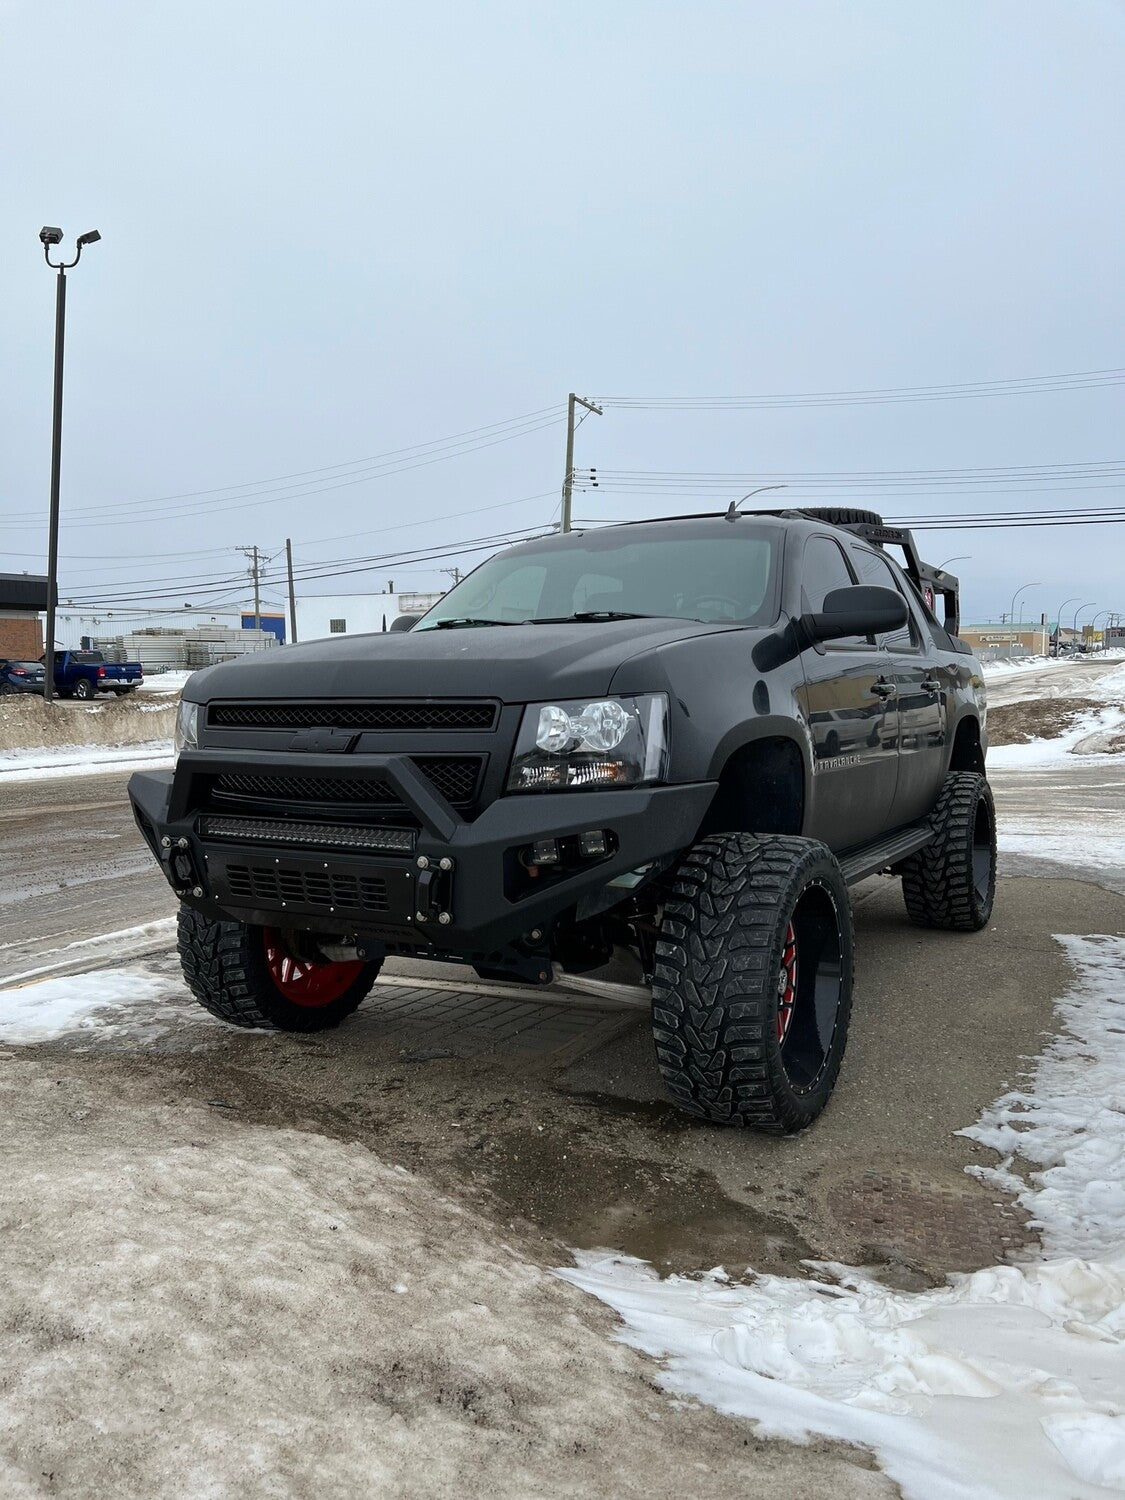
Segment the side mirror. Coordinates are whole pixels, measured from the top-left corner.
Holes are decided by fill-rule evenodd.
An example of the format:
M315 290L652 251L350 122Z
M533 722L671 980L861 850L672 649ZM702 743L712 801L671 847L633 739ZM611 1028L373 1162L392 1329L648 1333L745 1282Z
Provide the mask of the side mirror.
M421 617L406 615L400 615L389 625L389 632L400 633L412 630L417 621Z
M877 586L857 585L833 590L826 595L821 611L802 615L801 625L808 639L814 644L851 636L879 635L901 628L908 622L909 614L905 599L895 590Z

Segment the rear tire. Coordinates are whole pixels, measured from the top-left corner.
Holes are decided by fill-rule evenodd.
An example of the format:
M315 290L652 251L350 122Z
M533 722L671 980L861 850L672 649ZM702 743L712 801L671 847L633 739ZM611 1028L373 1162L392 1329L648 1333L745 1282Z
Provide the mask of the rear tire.
M71 695L76 699L83 701L90 701L94 699L96 691L93 685L86 679L79 679L75 684Z
M196 1000L214 1016L240 1027L306 1032L332 1028L353 1013L372 988L380 967L377 962L306 962L291 954L280 931L237 921L214 921L183 905L178 917L178 947L183 975Z
M918 926L956 931L978 931L988 924L993 908L996 878L996 846L995 809L991 789L984 775L974 772L959 772L948 775L931 820L938 834L934 842L909 858L902 867L903 896L910 920Z
M683 860L662 920L653 984L653 1029L658 1061L668 1090L682 1110L713 1122L756 1127L774 1133L796 1133L812 1123L828 1103L842 1062L850 1017L853 973L853 924L847 888L835 856L821 842L788 836L762 837L728 833L706 838Z

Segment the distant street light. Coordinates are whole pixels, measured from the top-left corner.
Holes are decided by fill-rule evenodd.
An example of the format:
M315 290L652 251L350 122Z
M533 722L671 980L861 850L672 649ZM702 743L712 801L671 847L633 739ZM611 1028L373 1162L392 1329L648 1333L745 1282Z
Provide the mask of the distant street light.
M1019 594L1031 587L1042 585L1039 581L1034 581L1020 586L1013 596L1010 613L1011 622L1015 624L1015 604Z
M1079 606L1074 613L1074 618L1073 631L1077 634L1077 624L1078 616L1085 608L1096 608L1096 601L1090 601Z
M942 571L952 562L963 560L971 560L972 555L958 555L958 556L947 559L942 563L937 566L937 571Z
M1068 604L1075 602L1079 596L1073 596L1062 603L1058 608L1056 615L1055 644L1055 655L1058 656L1061 645L1061 634L1063 615L1063 611Z
M48 558L44 697L49 703L54 697L55 603L57 589L60 470L66 285L65 272L78 264L83 247L101 240L100 232L92 229L77 238L75 258L70 262L51 262L50 248L61 243L64 234L58 227L44 226L39 235L48 267L57 270L51 477Z

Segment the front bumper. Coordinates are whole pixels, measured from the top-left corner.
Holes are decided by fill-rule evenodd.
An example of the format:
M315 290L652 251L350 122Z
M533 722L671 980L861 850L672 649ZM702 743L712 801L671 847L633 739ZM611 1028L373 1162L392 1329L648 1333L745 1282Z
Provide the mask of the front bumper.
M138 772L129 781L129 793L139 828L181 899L209 917L367 938L403 949L428 950L481 960L548 928L556 916L586 899L602 909L629 895L628 874L691 845L717 788L711 782L598 791L527 794L498 798L469 823L438 796L406 756L365 756L366 768L383 773L420 824L408 851L393 853L232 837L210 837L215 822L189 803L193 776L225 766L246 765L244 752L185 752L178 772ZM588 830L607 831L611 853L539 879L528 879L518 853L538 841L571 839ZM301 755L301 767L310 773L339 768L340 756Z

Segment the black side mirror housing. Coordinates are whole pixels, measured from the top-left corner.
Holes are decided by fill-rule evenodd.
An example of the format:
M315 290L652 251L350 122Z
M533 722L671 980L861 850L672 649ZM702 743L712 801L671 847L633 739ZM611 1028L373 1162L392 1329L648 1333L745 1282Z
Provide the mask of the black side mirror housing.
M414 626L419 617L406 615L400 615L389 625L389 632L400 633L410 631Z
M905 599L893 589L878 586L856 585L833 590L826 595L821 611L802 615L800 622L804 635L814 644L851 636L879 635L902 628L908 622L909 614Z

